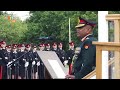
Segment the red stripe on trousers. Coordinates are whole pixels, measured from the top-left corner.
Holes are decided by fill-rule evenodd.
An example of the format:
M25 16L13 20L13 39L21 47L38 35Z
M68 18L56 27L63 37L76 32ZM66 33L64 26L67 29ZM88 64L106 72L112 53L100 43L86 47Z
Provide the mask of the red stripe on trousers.
M72 72L72 64L70 64L69 71L70 76Z
M2 66L0 66L0 79L2 79Z

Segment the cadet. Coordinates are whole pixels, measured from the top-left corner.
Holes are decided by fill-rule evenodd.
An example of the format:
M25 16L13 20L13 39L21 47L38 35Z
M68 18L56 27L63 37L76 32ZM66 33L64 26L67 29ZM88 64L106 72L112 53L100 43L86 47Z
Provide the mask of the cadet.
M67 63L69 66L69 74L71 74L71 70L72 66L71 68L72 61L74 54L75 50L74 52L74 42L70 42L69 45L70 48L69 49L66 53L66 58L68 61L68 63Z
M2 79L2 58L0 58L0 79ZM0 50L2 50L2 47L0 43Z
M19 47L20 51L18 52L19 62L19 66L20 64L19 69L19 79L24 79L28 78L28 74L26 69L28 66L28 64L26 58L25 45L24 44L20 44ZM27 63L26 65L24 64Z
M31 63L34 61L35 63L33 53L31 49L31 44L27 44L25 47L26 47L26 53L27 51L26 58L29 63L27 70L28 68L28 77L29 79L33 79L34 77L33 75L34 71L34 67L33 69L34 63Z
M51 48L49 43L45 44L46 48L45 46L45 51L51 51Z
M57 43L54 42L52 46L52 51L55 51L58 56L58 54Z
M0 51L0 60L2 68L1 72L2 71L1 75L2 73L1 78L3 79L7 79L7 67L6 66L8 63L7 51L5 47L6 47L6 42L5 41L1 41L0 43L2 48Z
M96 61L96 49L95 45L92 45L92 41L96 41L96 40L93 36L92 31L93 33L93 28L95 27L96 23L88 21L82 18L78 18L80 19L79 22L79 23L76 27L77 32L77 36L81 41L81 42L80 46L81 50L79 54L77 59L76 60L73 65L73 69L74 71L73 75L66 75L66 78L69 79L69 78L72 79L80 79L84 77L84 76L88 74L92 71L94 70Z
M18 79L19 71L19 60L16 61L17 57L18 58L17 45L18 44L13 44L12 47L12 60L16 62L12 65L12 79Z
M11 53L12 55L11 50L11 45L7 45L6 48L7 51L6 56L7 61L8 59L8 64L10 64L11 62L11 65L8 66L7 64L7 79L11 79L12 78L11 74L12 75L11 73L12 69L11 67L12 63L12 56Z
M38 79L38 67L40 64L39 56L38 56L37 52L37 48L34 44L33 49L33 55L35 62L32 62L33 65L34 63L34 79Z
M41 59L39 57L38 60L37 65L38 69L38 73L39 79L45 79L45 67ZM45 51L45 44L41 43L39 46L39 50L41 51Z
M64 50L63 49L63 45L64 44L60 43L58 45L58 56L60 59L63 65L64 65L64 61L66 60L66 54Z

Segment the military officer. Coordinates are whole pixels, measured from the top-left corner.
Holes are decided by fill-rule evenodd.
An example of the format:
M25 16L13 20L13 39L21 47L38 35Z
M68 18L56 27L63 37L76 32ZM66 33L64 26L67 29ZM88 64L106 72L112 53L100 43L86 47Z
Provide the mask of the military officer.
M93 36L93 28L95 27L96 23L92 22L89 21L82 18L79 18L79 24L76 26L77 36L81 41L81 42L80 46L81 50L79 54L77 59L76 60L73 65L73 69L74 71L73 75L66 75L66 78L69 79L82 79L85 75L89 74L93 69L94 71L96 60L96 49L95 45L92 44L92 41L96 41L96 40Z

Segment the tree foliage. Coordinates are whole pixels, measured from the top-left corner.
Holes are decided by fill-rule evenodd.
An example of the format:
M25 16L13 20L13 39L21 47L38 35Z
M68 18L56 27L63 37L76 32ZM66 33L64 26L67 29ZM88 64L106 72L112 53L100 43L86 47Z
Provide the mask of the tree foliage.
M27 24L24 22L23 22L20 20L16 18L11 18L12 16L8 18L9 15L0 15L0 40L5 40L8 44L19 43L23 42L23 38L25 37L25 33L27 30Z
M64 43L64 45L66 45L65 48L67 48L66 46L68 46L69 38L69 17L71 21L70 26L71 24L71 31L72 41L73 41L77 44L75 45L79 44L78 41L79 43L77 36L76 38L75 27L76 26L78 22L78 18L79 16L90 20L98 22L97 21L97 11L31 11L30 14L31 15L29 19L27 20L28 28L28 33L27 31L25 40L29 41L27 42L32 41L34 43L38 43L40 42L35 39L41 36L55 36L57 42L60 41ZM97 28L95 28L95 35L97 38Z

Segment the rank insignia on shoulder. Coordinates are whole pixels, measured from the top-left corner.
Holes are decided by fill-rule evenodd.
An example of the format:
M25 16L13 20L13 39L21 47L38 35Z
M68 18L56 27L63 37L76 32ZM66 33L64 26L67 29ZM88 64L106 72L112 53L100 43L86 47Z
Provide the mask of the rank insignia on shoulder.
M87 45L85 45L84 48L87 49L90 47Z

